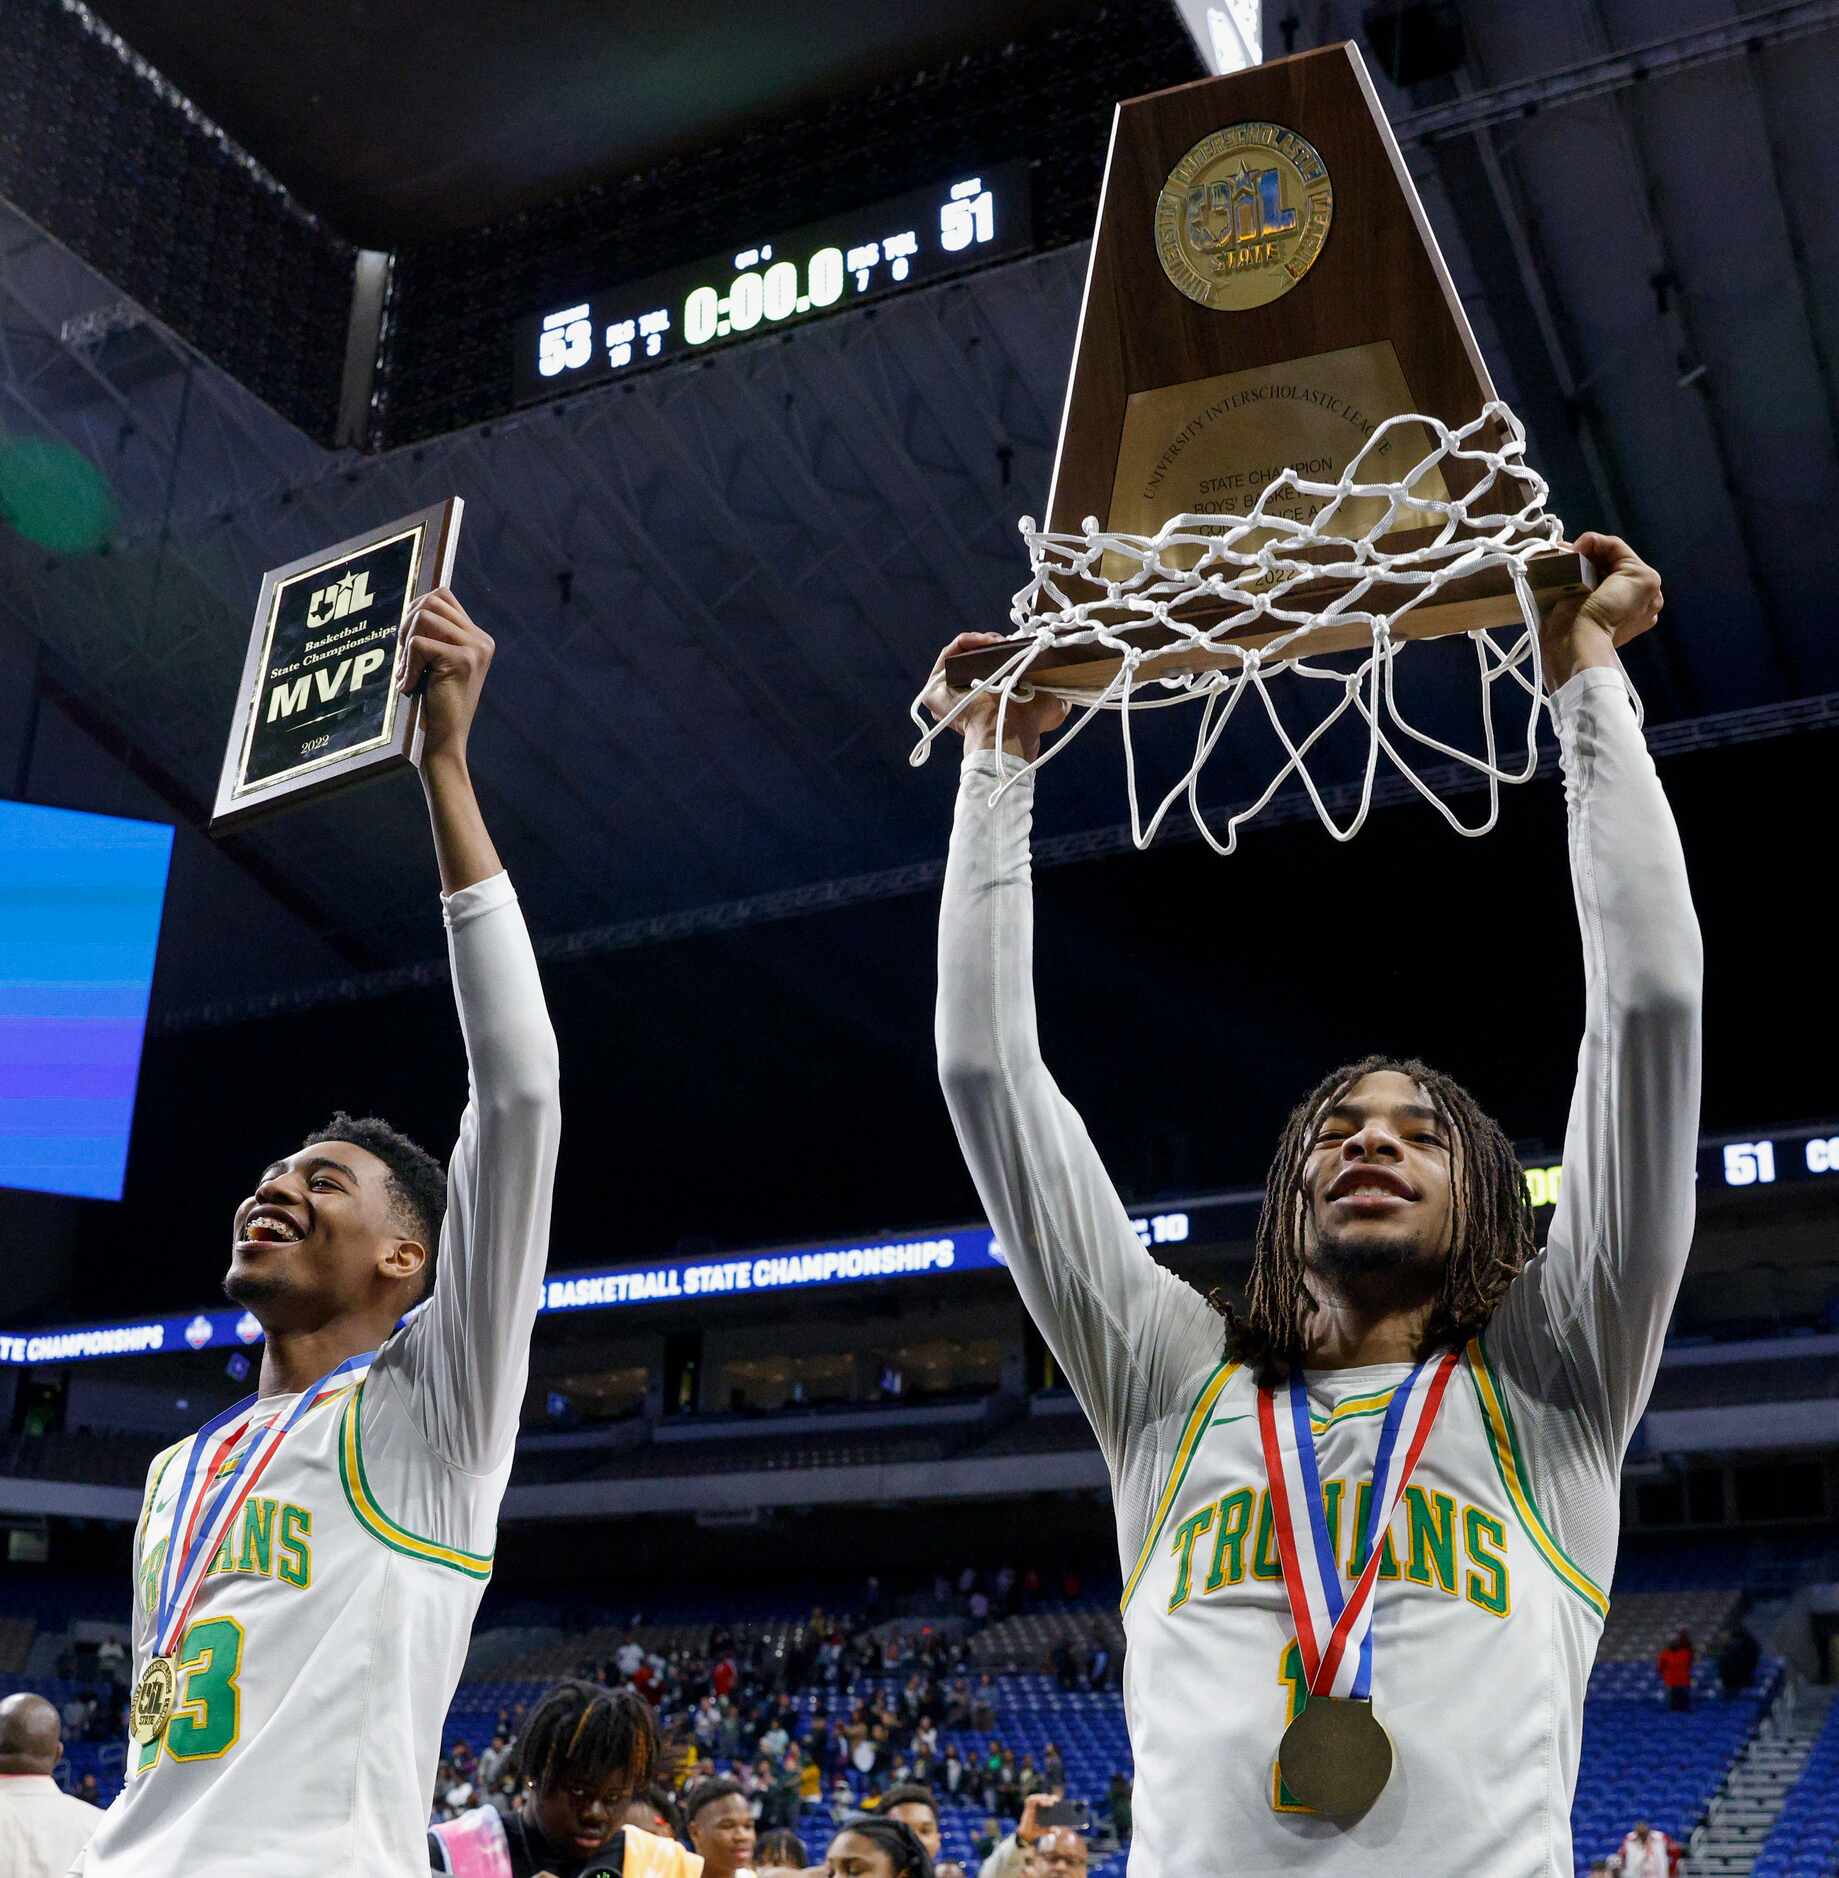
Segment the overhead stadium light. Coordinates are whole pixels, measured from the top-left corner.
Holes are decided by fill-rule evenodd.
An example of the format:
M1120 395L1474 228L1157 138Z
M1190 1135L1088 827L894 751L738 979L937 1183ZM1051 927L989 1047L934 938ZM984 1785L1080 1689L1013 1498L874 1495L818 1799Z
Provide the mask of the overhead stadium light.
M1221 75L1261 64L1263 56L1263 0L1176 0L1176 8L1210 73Z

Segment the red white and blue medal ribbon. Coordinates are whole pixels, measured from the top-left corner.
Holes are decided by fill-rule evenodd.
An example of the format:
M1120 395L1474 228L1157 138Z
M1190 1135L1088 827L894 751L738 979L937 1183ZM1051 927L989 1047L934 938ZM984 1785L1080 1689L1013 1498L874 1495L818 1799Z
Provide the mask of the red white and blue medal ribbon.
M1306 1390L1299 1372L1291 1370L1287 1400L1280 1406L1272 1389L1258 1390L1258 1418L1283 1575L1309 1695L1370 1700L1374 1595L1389 1522L1423 1453L1459 1356L1452 1351L1420 1363L1394 1393L1383 1423L1375 1461L1363 1541L1363 1570L1350 1591L1343 1593L1318 1470Z
M331 1383L360 1379L377 1353L372 1350L346 1359L301 1394L291 1412L262 1426L237 1456L220 1485L214 1479L221 1459L247 1431L260 1397L252 1394L212 1419L191 1440L174 1509L171 1535L162 1565L152 1645L153 1658L171 1658L211 1562L261 1476L293 1428L318 1401Z

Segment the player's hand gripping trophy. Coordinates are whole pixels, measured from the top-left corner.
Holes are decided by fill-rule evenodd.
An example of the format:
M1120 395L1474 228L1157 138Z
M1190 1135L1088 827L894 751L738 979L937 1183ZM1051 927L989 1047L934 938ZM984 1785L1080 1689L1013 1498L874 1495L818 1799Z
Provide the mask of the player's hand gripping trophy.
M1621 537L1586 531L1571 546L1591 561L1599 576L1596 588L1585 596L1561 600L1541 620L1541 654L1547 689L1554 692L1577 672L1592 666L1615 667L1615 648L1654 625L1664 604L1660 577ZM1067 700L1036 691L1026 696L1019 690L1003 716L1004 751L1031 761L1039 755L1042 739L1064 723L1072 707ZM942 648L923 701L936 720L944 720L962 695L952 689L945 678L945 661L959 654L1002 643L1002 634L964 631ZM950 726L965 738L966 755L994 747L1000 695L991 690L960 713Z

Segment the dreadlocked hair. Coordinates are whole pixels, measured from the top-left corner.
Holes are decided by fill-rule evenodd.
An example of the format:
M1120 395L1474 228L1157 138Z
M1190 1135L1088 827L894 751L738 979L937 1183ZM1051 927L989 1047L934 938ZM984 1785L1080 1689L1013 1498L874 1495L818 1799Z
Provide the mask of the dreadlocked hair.
M592 1681L569 1678L548 1690L527 1717L516 1744L516 1770L520 1783L528 1782L539 1792L573 1785L599 1792L617 1778L620 1795L635 1795L652 1780L659 1757L659 1739L650 1706L632 1689L613 1690Z
M1307 1162L1323 1117L1358 1081L1375 1072L1395 1072L1419 1084L1452 1140L1451 1246L1438 1296L1425 1328L1420 1353L1462 1345L1485 1327L1509 1284L1536 1250L1533 1214L1522 1168L1502 1129L1458 1082L1416 1060L1374 1054L1331 1072L1291 1111L1268 1172L1243 1312L1215 1292L1211 1300L1226 1320L1225 1355L1251 1369L1261 1386L1280 1384L1301 1359L1307 1322L1319 1302L1308 1286L1303 1243L1309 1204L1303 1181Z

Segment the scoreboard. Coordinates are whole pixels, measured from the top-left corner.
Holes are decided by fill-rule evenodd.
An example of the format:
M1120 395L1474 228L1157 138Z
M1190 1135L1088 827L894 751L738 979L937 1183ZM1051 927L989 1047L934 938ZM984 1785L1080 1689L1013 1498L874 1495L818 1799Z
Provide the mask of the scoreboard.
M862 210L766 234L709 258L532 312L515 322L514 400L524 404L679 360L936 282L977 265L1031 251L1030 177L1027 163L1016 161L961 174Z

